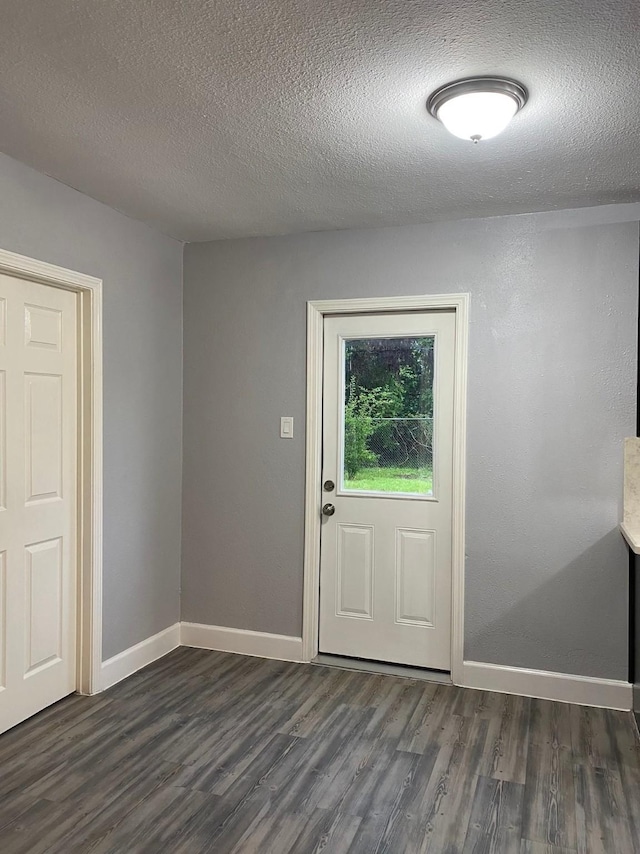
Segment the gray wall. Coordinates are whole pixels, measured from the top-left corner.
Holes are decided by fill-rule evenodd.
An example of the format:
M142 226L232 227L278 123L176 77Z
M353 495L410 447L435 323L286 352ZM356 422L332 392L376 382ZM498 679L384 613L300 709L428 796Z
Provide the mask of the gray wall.
M466 657L486 662L621 679L627 679L627 550L616 527L620 518L622 438L635 433L636 334L639 206L620 206L404 228L327 233L189 245L185 249L184 449L182 619L298 636L301 631L304 478L305 303L308 299L467 291L472 293L469 368L466 606ZM278 439L280 415L295 416L295 440Z
M179 619L181 440L182 258L182 245L67 187L0 154L0 247L104 279L104 292L104 659L167 627Z

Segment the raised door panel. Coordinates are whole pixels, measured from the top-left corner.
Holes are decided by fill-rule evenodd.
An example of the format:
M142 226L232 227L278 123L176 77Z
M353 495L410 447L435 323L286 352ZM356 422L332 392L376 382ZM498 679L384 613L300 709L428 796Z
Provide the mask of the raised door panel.
M62 612L62 538L57 538L26 546L26 619L25 623L26 645L26 671L28 675L60 660L62 652Z
M436 532L430 530L396 529L396 622L431 627L435 625L436 536Z
M336 611L337 615L369 619L373 619L373 526L366 526L339 524L338 529L337 583L337 594Z
M63 435L62 412L62 377L57 375L27 374L25 378L25 412L26 428L25 481L26 503L30 504L60 499L62 495L62 447Z
M62 311L42 306L25 304L24 310L25 342L27 347L35 347L60 352L62 345Z

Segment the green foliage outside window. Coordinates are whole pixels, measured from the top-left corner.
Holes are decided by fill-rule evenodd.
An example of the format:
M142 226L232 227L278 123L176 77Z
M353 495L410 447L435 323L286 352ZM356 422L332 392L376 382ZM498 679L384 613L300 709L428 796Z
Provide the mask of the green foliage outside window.
M372 339L347 341L345 347L345 359L346 363L344 463L346 476L352 480L361 469L376 466L387 467L402 466L415 469L431 466L431 453L433 404L433 337L404 339Z

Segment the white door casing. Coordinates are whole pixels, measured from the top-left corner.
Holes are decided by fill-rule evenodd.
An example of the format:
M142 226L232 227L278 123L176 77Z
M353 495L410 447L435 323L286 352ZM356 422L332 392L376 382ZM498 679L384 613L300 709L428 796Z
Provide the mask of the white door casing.
M319 652L449 671L451 666L451 628L453 433L455 341L455 313L439 311L329 317L324 320L323 444L323 481L335 482L335 489L323 492L323 501L335 506L335 515L323 517L321 542ZM434 439L433 488L428 494L413 494L401 478L389 491L377 492L375 486L359 487L355 482L343 483L345 352L346 342L373 341L389 355L398 348L415 346L420 339L432 342L433 352ZM425 482L418 488L428 490Z
M78 377L77 294L0 274L0 429L3 435L0 469L0 573L2 597L0 732L76 690L77 610Z

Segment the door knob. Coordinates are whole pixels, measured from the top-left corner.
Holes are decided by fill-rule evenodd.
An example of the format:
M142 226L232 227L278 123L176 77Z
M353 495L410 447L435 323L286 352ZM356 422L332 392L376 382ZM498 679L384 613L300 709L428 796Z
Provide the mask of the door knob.
M326 516L332 516L335 512L335 507L333 504L327 503L322 508L322 514Z

